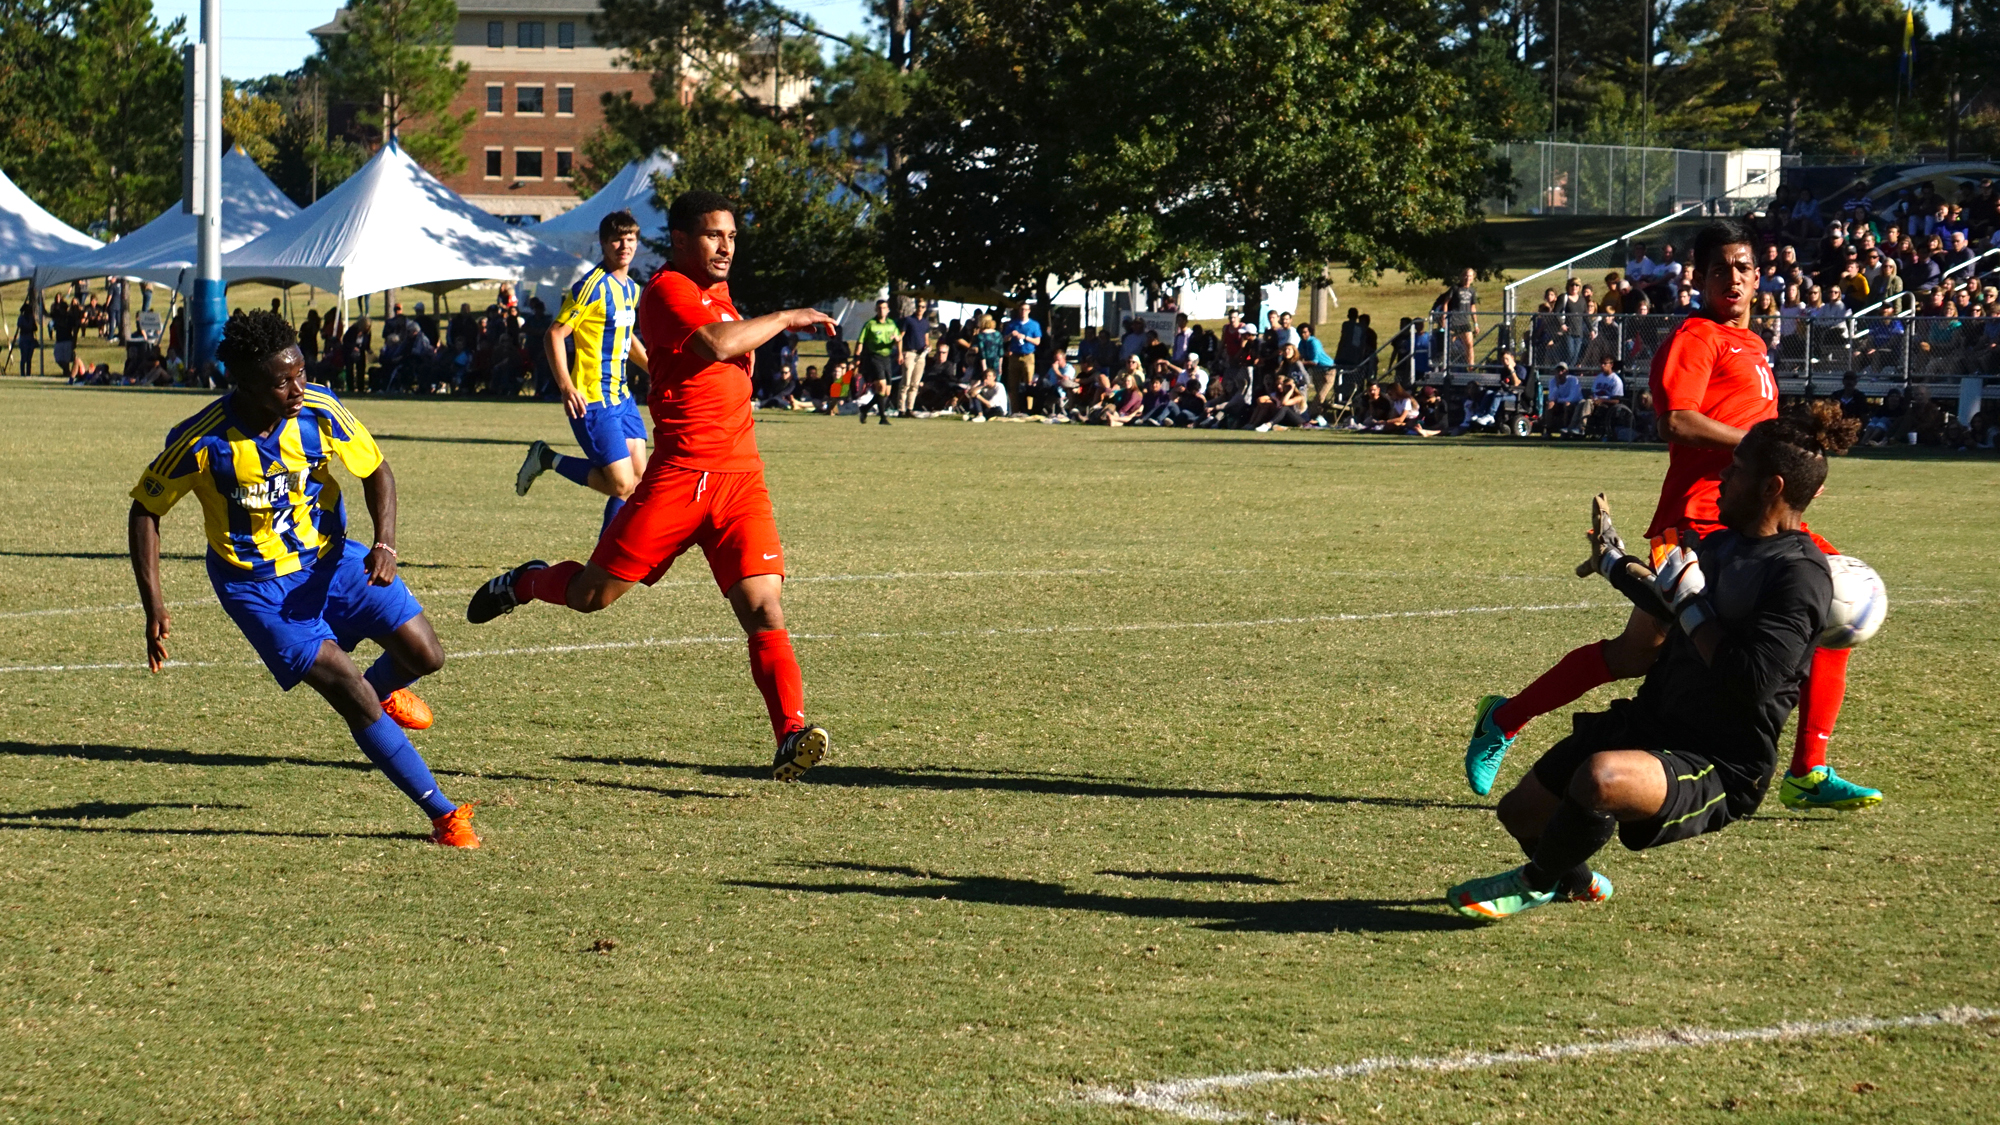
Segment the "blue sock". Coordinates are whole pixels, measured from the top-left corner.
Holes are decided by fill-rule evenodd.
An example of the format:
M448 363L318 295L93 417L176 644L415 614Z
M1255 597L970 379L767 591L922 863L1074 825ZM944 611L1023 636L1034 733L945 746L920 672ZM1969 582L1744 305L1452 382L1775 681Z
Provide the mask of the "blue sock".
M364 678L375 690L379 700L385 700L396 691L413 683L420 677L410 675L400 668L389 653L385 652L364 672Z
M588 486L588 478L592 467L588 459L558 454L555 458L553 469L561 476L581 486Z
M369 727L351 733L367 758L385 773L393 783L433 819L453 811L457 806L441 793L431 772L400 726L385 713Z
M624 505L625 501L614 497L607 499L603 511L603 517L600 529L600 536L619 511Z

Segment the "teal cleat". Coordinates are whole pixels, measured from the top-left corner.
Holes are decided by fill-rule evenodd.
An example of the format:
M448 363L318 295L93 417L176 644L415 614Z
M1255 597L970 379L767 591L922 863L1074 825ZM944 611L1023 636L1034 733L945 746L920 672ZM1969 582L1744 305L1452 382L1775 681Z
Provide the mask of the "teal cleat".
M1466 750L1465 771L1470 788L1480 796L1489 795L1498 770L1515 739L1499 729L1492 719L1493 712L1508 700L1506 696L1488 695L1481 698L1476 705L1475 730Z
M1780 786L1779 799L1786 808L1797 810L1825 809L1844 811L1866 808L1880 804L1885 798L1880 790L1856 784L1840 777L1831 766L1819 766L1798 777L1787 771Z
M1613 898L1614 888L1612 883L1604 874L1592 870L1591 875L1591 883L1585 891L1571 893L1558 888L1555 894L1555 901L1562 902L1597 903L1605 902Z
M1497 920L1555 901L1555 891L1537 892L1526 885L1522 868L1516 868L1499 874L1469 881L1453 887L1446 894L1447 901L1456 912L1467 917Z

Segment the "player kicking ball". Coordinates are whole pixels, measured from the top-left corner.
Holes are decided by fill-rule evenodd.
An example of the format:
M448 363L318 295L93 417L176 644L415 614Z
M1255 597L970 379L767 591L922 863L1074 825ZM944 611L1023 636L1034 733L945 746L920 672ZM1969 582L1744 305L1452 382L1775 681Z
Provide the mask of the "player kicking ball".
M1615 530L1605 524L1593 538L1596 568L1667 631L1664 646L1634 699L1614 701L1605 713L1573 715L1573 733L1550 749L1498 804L1498 819L1530 858L1523 867L1452 887L1446 900L1462 915L1496 920L1558 900L1602 901L1612 897L1612 883L1587 863L1616 833L1628 849L1641 850L1713 832L1757 810L1777 766L1777 740L1801 693L1834 591L1827 555L1802 527L1802 514L1827 478L1826 456L1846 450L1859 427L1826 401L1801 417L1764 420L1750 429L1721 475L1718 505L1723 529L1666 550L1655 572L1627 556Z
M537 477L548 470L607 496L600 531L607 526L638 485L647 463L646 430L628 385L627 363L646 371L646 352L635 331L638 285L628 275L639 244L639 224L628 210L607 214L598 224L602 261L566 291L559 312L545 338L546 357L583 458L557 454L542 440L532 442L515 480L516 494L524 497ZM577 363L573 373L568 363L564 342L574 337Z
M433 713L409 688L417 679L443 667L443 651L420 605L397 575L395 482L374 438L332 393L306 383L304 361L291 325L267 310L228 321L217 353L237 386L168 433L164 450L140 476L128 521L130 551L145 614L148 667L157 674L167 662L170 621L159 577L159 520L191 491L201 503L209 545L206 569L221 604L285 692L303 682L321 694L345 721L361 751L431 818L433 843L475 849L481 842L470 826L474 808L447 800L402 728L429 728ZM346 538L344 502L330 463L336 458L360 481L375 533L372 548ZM385 651L363 674L347 655L365 637Z
M1731 452L1750 427L1778 415L1778 391L1762 338L1749 329L1758 276L1755 233L1739 220L1723 219L1708 223L1695 237L1692 282L1703 297L1700 311L1681 322L1655 355L1650 369L1651 393L1668 446L1668 469L1648 534L1655 562L1678 542L1690 542L1720 526L1717 504L1722 470L1731 464ZM1490 792L1502 760L1528 721L1567 705L1602 684L1647 674L1667 633L1651 615L1634 610L1621 636L1575 649L1516 696L1487 695L1479 700L1464 762L1468 784L1480 796ZM1827 762L1827 745L1844 699L1849 650L1818 649L1803 693L1792 761L1780 787L1780 801L1789 808L1851 810L1881 803L1881 791L1843 779ZM1814 535L1826 555L1838 552Z
M777 746L772 769L777 780L795 780L829 752L829 734L804 718L802 677L782 615L783 554L753 434L751 360L754 350L782 331L835 330L834 319L814 309L796 309L744 320L730 301L728 282L737 236L734 206L718 193L696 191L681 194L668 209L672 260L649 282L638 303L637 328L652 358L649 406L656 424L654 455L633 495L604 531L587 563L530 561L487 582L471 599L466 616L474 625L490 621L527 601L541 601L587 613L608 607L638 583L655 584L682 552L697 544L748 637L751 676L765 701Z

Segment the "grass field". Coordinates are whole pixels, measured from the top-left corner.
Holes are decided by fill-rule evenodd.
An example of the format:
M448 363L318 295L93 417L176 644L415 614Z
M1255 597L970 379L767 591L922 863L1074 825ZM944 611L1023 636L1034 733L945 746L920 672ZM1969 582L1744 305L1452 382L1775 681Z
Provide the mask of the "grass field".
M148 676L124 546L126 491L168 426L205 401L192 395L72 389L0 380L0 670L0 1121L1165 1122L1181 1118L1131 1102L1158 1081L1625 1040L1661 1032L2000 1008L1992 621L2000 466L1990 459L1859 456L1838 463L1813 525L1884 573L1896 604L1887 627L1858 658L1834 759L1890 801L1855 817L1765 811L1719 835L1645 854L1604 853L1619 897L1479 928L1442 907L1445 885L1517 860L1459 766L1472 699L1509 689L1624 617L1609 589L1571 577L1589 493L1604 487L1629 521L1648 510L1665 460L1660 450L910 422L767 416L758 428L794 576L786 596L814 717L835 733L835 757L795 786L764 781L771 746L739 637L699 558L596 617L536 605L475 630L461 616L470 589L516 560L580 554L596 531L599 504L553 476L517 500L509 484L526 439L569 439L555 408L522 404L357 401L400 480L404 576L429 607L452 660L421 688L440 721L415 739L454 798L479 800L485 849L449 855L310 693L280 694L210 596L193 502L167 519L165 576L180 667ZM1987 1121L2000 1086L2000 1022L1960 1013L1957 1022L1526 1061L1310 1076L1156 1098L1168 1111L1315 1121ZM1529 729L1502 785L1567 727L1554 716Z

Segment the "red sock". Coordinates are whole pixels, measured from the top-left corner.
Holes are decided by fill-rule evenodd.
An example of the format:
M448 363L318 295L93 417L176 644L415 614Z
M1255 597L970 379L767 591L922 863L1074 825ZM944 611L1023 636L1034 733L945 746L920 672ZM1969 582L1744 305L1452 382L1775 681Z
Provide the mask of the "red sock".
M1825 763L1827 743L1835 726L1844 697L1847 666L1852 650L1816 648L1808 677L1801 690L1794 752L1790 768L1792 775L1800 776Z
M561 606L567 606L567 589L573 577L583 569L583 565L573 561L565 561L548 567L535 569L524 574L516 581L514 589L517 602L542 601Z
M1569 704L1591 690L1615 679L1606 663L1603 640L1575 649L1527 687L1493 712L1493 721L1510 737L1535 718Z
M802 674L787 631L777 630L749 634L748 647L752 678L766 703L775 738L781 742L788 733L804 726Z

